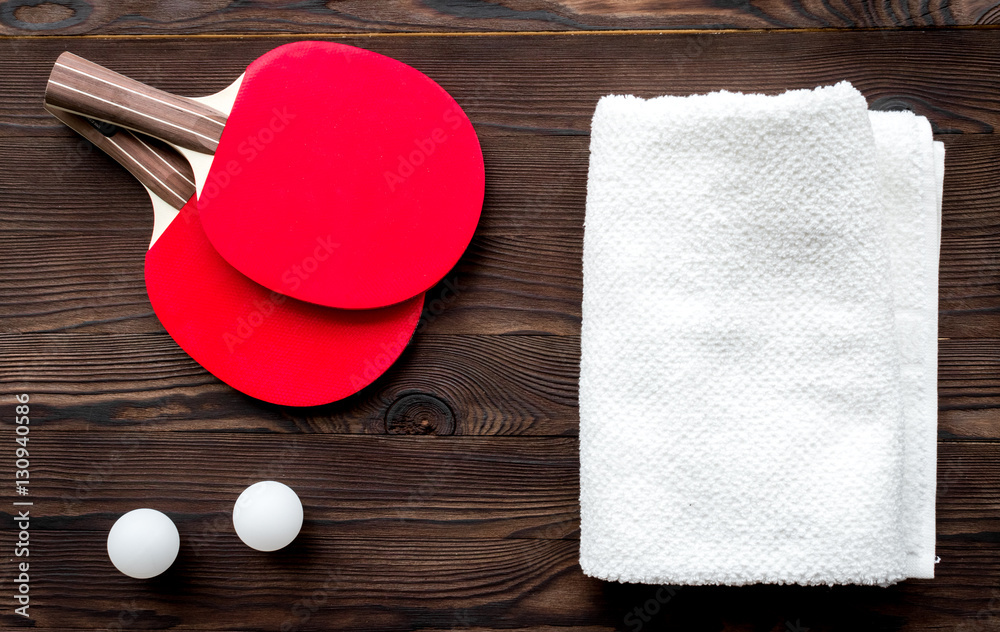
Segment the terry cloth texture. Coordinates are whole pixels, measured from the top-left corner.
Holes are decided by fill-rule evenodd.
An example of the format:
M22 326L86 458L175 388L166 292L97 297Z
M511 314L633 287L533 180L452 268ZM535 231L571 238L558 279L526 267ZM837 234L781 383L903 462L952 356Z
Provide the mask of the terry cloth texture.
M926 120L908 113L869 113L863 96L846 83L770 96L723 92L687 97L604 97L593 118L584 246L584 290L580 389L581 565L587 575L626 582L686 584L890 584L905 578L933 576L936 407L936 300L943 148L933 142Z

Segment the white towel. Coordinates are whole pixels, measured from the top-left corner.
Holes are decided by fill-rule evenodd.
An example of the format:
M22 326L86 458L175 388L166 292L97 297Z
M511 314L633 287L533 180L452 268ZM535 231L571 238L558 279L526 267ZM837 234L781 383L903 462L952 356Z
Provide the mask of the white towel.
M867 115L865 99L847 83L771 96L724 93L645 100L627 96L604 97L593 119L584 250L584 293L580 390L581 512L581 566L586 574L609 580L672 584L836 583L884 584L933 573L933 523L937 253L940 184L926 120L905 114ZM904 261L922 263L906 274L895 274Z
M870 112L882 174L883 192L890 240L895 318L901 365L901 386L905 440L901 518L907 554L905 576L917 578L934 577L937 422L937 283L941 212L941 192L944 168L944 145L933 141L930 122L909 112Z

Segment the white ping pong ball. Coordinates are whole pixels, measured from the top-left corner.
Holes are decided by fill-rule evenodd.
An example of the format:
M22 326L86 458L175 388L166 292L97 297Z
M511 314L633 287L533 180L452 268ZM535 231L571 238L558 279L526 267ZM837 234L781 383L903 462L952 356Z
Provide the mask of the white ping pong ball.
M252 485L242 492L236 502L233 513L233 524L238 535L243 542L252 548L261 551L273 551L284 547L293 541L300 531L303 521L303 508L300 500L293 490L280 482L272 481L262 481Z
M129 512L120 517L109 531L107 545L108 554L115 567L124 574L137 579L144 579L156 576L167 570L177 557L180 542L179 533L172 520L164 514L153 509L141 508Z

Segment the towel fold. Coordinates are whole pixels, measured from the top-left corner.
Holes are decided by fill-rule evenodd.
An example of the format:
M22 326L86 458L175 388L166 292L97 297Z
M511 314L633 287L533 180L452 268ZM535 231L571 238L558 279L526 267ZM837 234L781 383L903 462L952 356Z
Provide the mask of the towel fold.
M935 544L935 512L937 425L937 358L938 262L940 241L941 197L944 169L944 143L934 142L928 120L908 112L870 112L882 176L883 199L887 216L895 319L901 367L900 374L904 435L903 483L901 517L906 553L905 577L932 578L934 574Z
M649 99L613 95L600 100L593 119L584 245L584 287L580 390L581 566L589 576L629 582L687 584L889 584L904 578L933 576L936 407L936 296L943 148L934 144L926 120L908 113L870 113L861 94L846 83L772 96L727 93Z

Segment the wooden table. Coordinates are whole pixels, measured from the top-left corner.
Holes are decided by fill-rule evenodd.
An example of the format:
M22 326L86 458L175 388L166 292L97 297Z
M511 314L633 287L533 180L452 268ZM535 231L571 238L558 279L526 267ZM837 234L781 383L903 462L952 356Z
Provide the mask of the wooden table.
M1000 143L1000 1L690 0L668 9L657 2L554 0L416 0L275 3L55 1L0 1L0 472L0 629L398 630L409 629L766 630L991 630L1000 626ZM774 587L662 589L590 580L578 568L577 374L581 291L581 251L590 117L598 97L613 91L649 95L728 89L772 92L839 81L851 80L877 109L908 108L928 117L947 148L941 275L938 578L883 589ZM146 298L141 267L152 224L147 196L128 174L63 128L40 108L44 82L56 55L68 49L158 87L186 94L215 92L258 54L304 34L372 49L414 65L447 88L468 112L480 136L487 165L487 196L482 222L471 248L447 280L429 294L424 324L399 362L376 384L344 403L304 410L265 405L224 386L187 357L162 330ZM183 537L180 557L167 575L141 583L115 572L105 553L106 532L121 513L140 506L159 507L175 520ZM298 540L281 553L261 554L242 546L231 528L231 505L245 485L270 477L286 482L300 493L308 519ZM30 497L14 496L15 394L30 395ZM30 499L30 558L15 558L15 501ZM30 620L14 614L18 562L30 559Z

